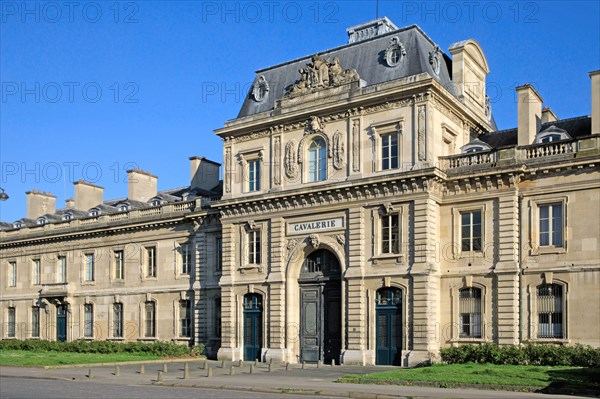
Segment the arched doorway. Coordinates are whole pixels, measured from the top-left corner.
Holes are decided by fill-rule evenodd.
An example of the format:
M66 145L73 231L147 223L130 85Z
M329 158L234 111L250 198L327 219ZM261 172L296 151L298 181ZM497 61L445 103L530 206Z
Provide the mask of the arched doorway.
M341 281L340 276L341 272L339 262L335 255L328 250L320 249L308 255L302 266L299 278L300 294L301 301L300 306L300 361L305 362L316 362L321 361L328 364L332 361L339 364L341 349Z
M262 342L262 296L258 294L248 294L244 296L244 311L243 339L244 361L253 361L261 358Z
M382 288L377 291L376 298L376 365L401 365L402 335L402 315L401 311L402 303L402 289L393 288Z

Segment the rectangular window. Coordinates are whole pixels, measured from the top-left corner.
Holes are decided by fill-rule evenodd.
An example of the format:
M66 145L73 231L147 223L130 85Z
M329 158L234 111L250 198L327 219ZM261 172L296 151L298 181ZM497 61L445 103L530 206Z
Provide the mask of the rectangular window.
M84 307L84 337L89 338L93 338L94 334L94 318L93 305L91 304L85 304Z
M191 305L190 307L191 302L188 300L181 300L180 303L180 337L191 337Z
M123 338L123 307L122 303L113 303L113 337L118 338Z
M94 273L95 263L94 254L86 254L85 257L85 281L89 282L94 281Z
M466 288L460 290L459 305L460 319L460 337L469 338L481 338L481 289L477 288Z
M187 244L181 246L181 263L182 267L181 272L183 274L189 274L191 270L192 256L191 245Z
M563 247L563 207L562 203L554 203L556 204L539 205L539 246L546 246Z
M260 230L253 230L248 233L248 264L261 264L261 243Z
M156 247L147 247L146 249L147 263L147 269L146 276L149 277L156 277Z
M217 236L216 241L216 270L221 272L222 268L222 238Z
M390 214L381 216L381 254L400 254L400 219L398 214Z
M9 262L8 279L9 287L16 287L17 277L17 263L15 262Z
M39 338L40 334L40 308L36 306L37 307L32 307L32 314L31 337L34 338Z
M7 334L8 338L15 338L16 334L16 311L14 307L9 307L11 308L8 308L8 326Z
M461 251L482 251L482 228L481 211L476 211L460 212L461 222Z
M217 337L221 337L221 300L222 299L218 298L215 301L215 336Z
M381 166L382 170L394 169L398 168L398 134L395 133L391 134L381 135L382 149L382 164Z
M562 310L563 306L563 299L562 286L555 284L540 285L537 289L537 301L538 323L538 338L563 338L563 314Z
M114 251L114 267L115 279L121 280L124 279L124 251L120 250L118 251Z
M67 258L64 256L60 256L58 259L58 282L61 283L67 283Z
M253 160L248 162L248 192L260 191L260 160Z
M41 260L39 259L34 259L33 262L33 285L40 285L41 283Z
M155 337L156 330L155 309L155 302L146 302L145 307L145 337L151 338Z

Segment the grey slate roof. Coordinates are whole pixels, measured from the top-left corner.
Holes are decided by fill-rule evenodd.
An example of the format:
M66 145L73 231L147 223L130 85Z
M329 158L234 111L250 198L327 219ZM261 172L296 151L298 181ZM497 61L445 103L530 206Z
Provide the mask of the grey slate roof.
M379 84L422 73L428 73L455 95L454 88L451 82L451 59L440 50L444 60L441 64L439 76L435 75L429 61L429 53L434 50L436 45L416 24L378 36L318 53L321 58L329 58L338 57L343 69L356 69L361 79L365 81L367 85ZM300 78L299 69L310 62L310 55L292 61L256 71L255 83L260 75L264 75L269 85L269 95L260 103L251 98L252 86L247 95L237 118L272 110L276 99L281 99L288 88ZM390 40L395 35L403 45L406 53L396 67L388 67L385 61L385 51L389 44Z
M573 139L591 134L591 117L587 116L580 116L556 121L543 123L541 126L540 131L544 131L554 125L556 127L565 130ZM485 133L479 136L478 139L485 142L495 149L502 147L517 145L518 139L517 128L503 130Z

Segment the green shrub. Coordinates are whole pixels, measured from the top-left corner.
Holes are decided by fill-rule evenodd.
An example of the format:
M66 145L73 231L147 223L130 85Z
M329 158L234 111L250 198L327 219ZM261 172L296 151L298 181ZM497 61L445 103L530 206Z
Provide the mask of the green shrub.
M184 345L179 345L174 343L157 341L152 343L136 342L131 342L125 343L110 341L86 341L82 340L67 342L60 342L41 340L0 340L0 350L54 351L59 352L94 353L108 354L128 352L129 353L136 353L151 354L164 357L198 356L204 354L204 345L201 344L195 347L191 347Z
M575 366L600 368L600 348L595 348L583 345L567 346L532 344L521 346L499 346L495 344L487 343L480 345L466 345L458 347L445 348L441 350L441 357L444 362L449 364L470 363L484 363L518 365L561 366Z

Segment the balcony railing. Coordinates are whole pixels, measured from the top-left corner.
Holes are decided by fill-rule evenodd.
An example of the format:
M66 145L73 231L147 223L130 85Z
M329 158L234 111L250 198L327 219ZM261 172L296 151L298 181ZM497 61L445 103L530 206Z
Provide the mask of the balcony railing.
M560 141L556 142L552 142L548 143L537 144L521 147L521 149L525 154L525 159L529 159L542 158L572 153L576 153L577 142L569 141Z
M474 166L479 165L493 166L497 160L497 153L494 149L489 151L485 151L465 154L461 154L443 157L440 157L440 165L442 169L450 169Z

